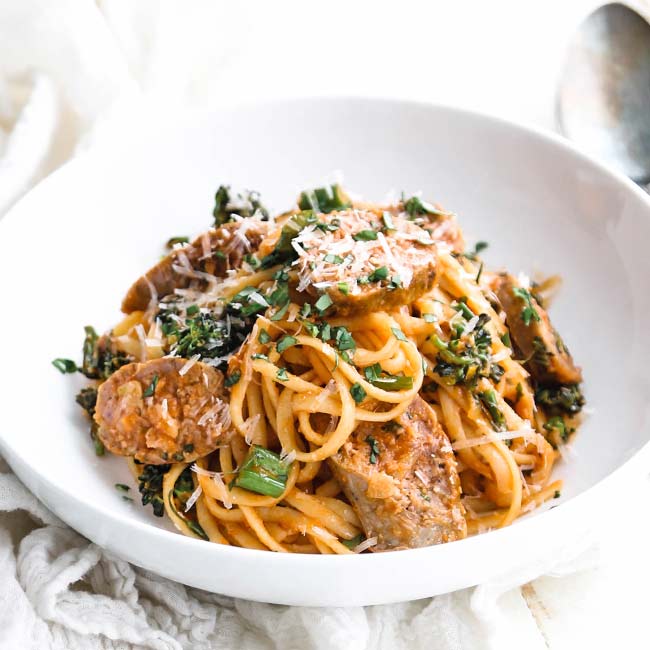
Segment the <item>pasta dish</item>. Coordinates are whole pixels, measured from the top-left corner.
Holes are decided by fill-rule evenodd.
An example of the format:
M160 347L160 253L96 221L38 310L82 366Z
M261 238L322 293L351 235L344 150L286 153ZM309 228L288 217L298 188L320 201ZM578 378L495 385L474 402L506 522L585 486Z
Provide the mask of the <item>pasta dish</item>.
M583 402L581 373L545 310L556 279L532 282L525 276L483 267L484 241L468 251L455 215L415 194L384 205L353 200L336 184L302 192L293 208L273 218L256 192L237 193L222 185L216 192L213 227L194 240L178 236L168 241L168 253L130 287L122 303L123 320L102 336L87 326L81 366L66 358L52 362L62 372L80 372L92 380L76 397L91 419L91 437L100 456L107 450L127 458L142 501L158 516L167 516L184 535L217 543L278 552L341 554L414 548L448 542L505 525L560 494L561 482L552 479L553 466L577 425ZM130 486L117 484L125 499L132 500Z

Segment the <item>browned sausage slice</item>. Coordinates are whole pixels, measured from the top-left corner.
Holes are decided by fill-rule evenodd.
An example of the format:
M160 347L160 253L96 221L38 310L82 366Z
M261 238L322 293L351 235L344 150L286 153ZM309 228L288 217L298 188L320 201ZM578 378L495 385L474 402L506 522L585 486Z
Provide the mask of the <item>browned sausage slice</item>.
M331 311L341 315L356 315L381 310L387 311L412 302L431 289L435 283L437 263L436 243L427 231L403 217L389 217L387 222L377 210L351 209L319 215L320 225L308 225L294 238L292 245L298 256L288 276L292 301L300 303L316 303L321 296L327 295L331 304Z
M543 384L576 384L582 381L582 372L575 364L566 346L552 325L547 312L529 292L523 291L512 276L505 274L497 277L494 288L498 299L506 314L506 321L514 343L527 361L526 365L533 377Z
M106 447L115 454L130 456L143 463L158 464L175 461L190 462L209 453L230 438L231 431L223 373L198 361L181 376L186 360L178 358L162 358L142 363L132 363L121 368L99 387L95 415L99 437Z
M460 500L461 487L452 448L431 407L419 397L415 397L408 409L399 419L386 424L374 423L362 423L337 454L329 460L329 465L358 514L368 538L377 537L376 551L427 546L464 538L467 533L463 507Z
M151 288L153 287L159 299L170 294L177 288L187 287L193 279L186 274L178 273L174 266L187 266L196 271L204 272L217 277L224 277L227 271L240 268L245 255L256 251L262 240L269 231L269 223L253 219L247 219L241 222L227 223L200 236L191 244L173 251L137 280L128 291L122 303L122 311L127 314L137 310L146 310L152 298Z

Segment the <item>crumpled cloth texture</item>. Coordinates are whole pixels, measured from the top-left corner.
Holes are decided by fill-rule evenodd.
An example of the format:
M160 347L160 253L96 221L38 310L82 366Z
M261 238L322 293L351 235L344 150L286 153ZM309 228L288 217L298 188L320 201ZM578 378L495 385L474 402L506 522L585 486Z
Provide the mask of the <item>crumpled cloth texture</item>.
M414 602L364 608L298 608L255 603L203 592L166 580L114 557L67 527L33 497L0 458L0 650L97 649L171 649L336 650L448 650L516 647L537 650L547 646L518 586L543 574L574 572L589 563L591 541L488 585ZM271 13L270 5L197 0L193 2L98 0L0 0L0 217L37 182L79 151L115 137L127 137L148 111L210 105L216 96L227 91L219 80L220 69L250 48L256 34L249 24L252 13L265 28L264 10Z

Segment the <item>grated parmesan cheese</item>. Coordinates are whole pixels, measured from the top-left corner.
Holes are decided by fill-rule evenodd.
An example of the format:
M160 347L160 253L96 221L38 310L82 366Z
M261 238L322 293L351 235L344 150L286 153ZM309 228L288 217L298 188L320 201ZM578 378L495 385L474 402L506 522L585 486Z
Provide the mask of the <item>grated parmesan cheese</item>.
M186 375L189 371L196 363L200 359L200 354L195 354L179 369L178 374L182 376Z
M360 553L376 545L377 545L378 541L377 537L372 537L365 540L359 544L353 549L354 553Z
M199 485L189 498L186 503L185 510L186 513L192 508L202 493L202 487Z

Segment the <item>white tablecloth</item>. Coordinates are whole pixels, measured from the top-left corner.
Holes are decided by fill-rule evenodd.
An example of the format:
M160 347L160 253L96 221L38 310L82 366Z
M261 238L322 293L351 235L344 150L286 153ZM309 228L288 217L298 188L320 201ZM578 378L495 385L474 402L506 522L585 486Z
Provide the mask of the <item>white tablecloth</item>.
M168 2L120 0L0 0L0 215L33 184L83 147L97 146L104 138L125 137L151 111L172 111L187 106L215 106L225 100L331 93L406 97L457 104L552 128L554 85L565 41L580 19L597 4L592 0L546 1L352 3L335 0L323 5L301 2ZM0 649L62 648L180 648L387 649L574 648L618 645L647 646L643 587L650 575L646 549L650 532L643 506L649 491L646 477L639 477L633 489L636 501L622 506L583 543L567 549L565 556L491 584L419 602L379 607L339 609L289 608L233 600L182 587L117 560L64 526L33 498L0 460Z

